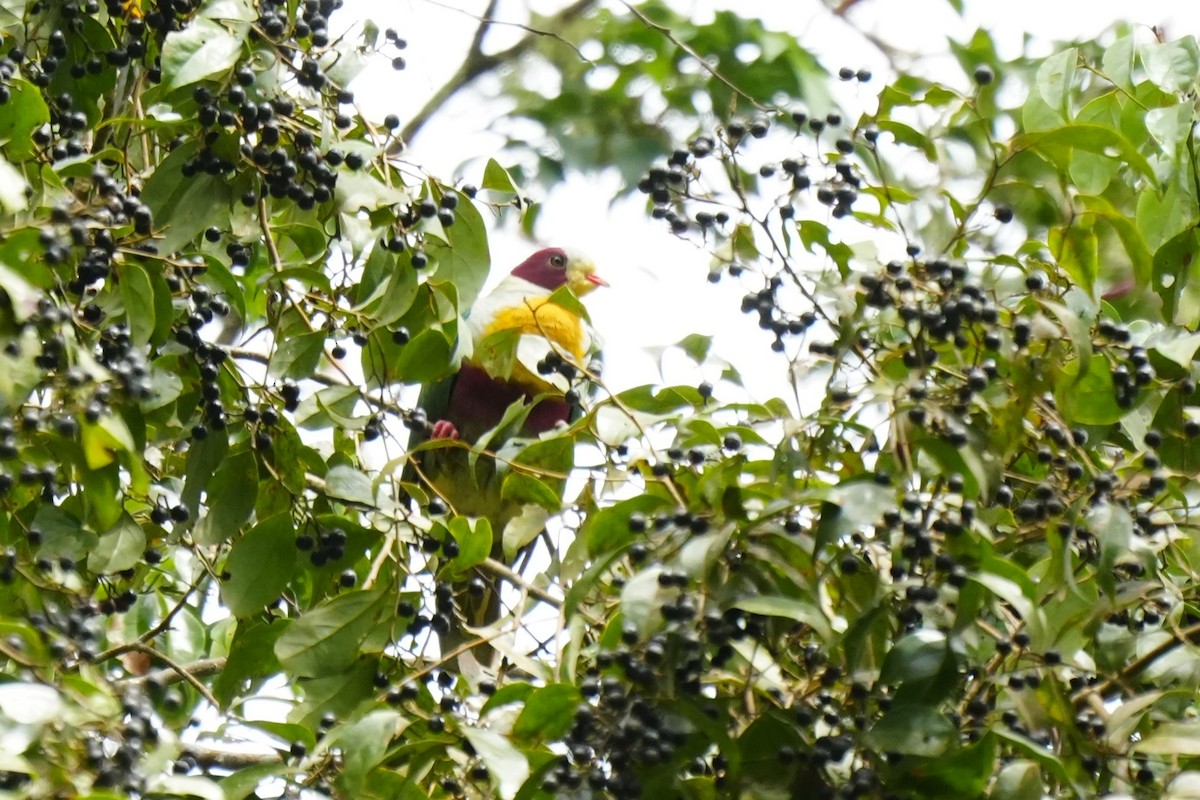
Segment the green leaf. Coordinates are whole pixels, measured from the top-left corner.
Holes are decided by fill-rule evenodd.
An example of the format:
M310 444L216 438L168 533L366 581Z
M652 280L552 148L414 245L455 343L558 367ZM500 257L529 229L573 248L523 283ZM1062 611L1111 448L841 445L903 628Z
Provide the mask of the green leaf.
M905 682L926 680L932 678L940 673L951 656L946 635L939 631L924 629L909 634L901 638L887 653L880 675L880 682L887 684L897 684Z
M316 729L326 712L342 717L348 715L365 700L379 691L372 684L378 668L378 660L364 658L356 661L347 669L325 676L299 682L305 700L288 715L290 719L310 729Z
M528 758L502 735L494 731L464 725L461 731L492 776L498 782L498 795L505 800L513 800L528 778L530 773Z
M516 194L518 190L516 185L508 171L493 158L490 158L485 167L480 188Z
M238 620L229 649L225 666L213 683L213 695L221 702L223 707L228 707L243 690L244 683L251 680L261 680L277 673L281 668L273 650L276 640L286 627L286 623L280 621L266 622L261 619L250 618Z
M1118 152L1124 161L1150 179L1155 179L1154 170L1142 154L1119 132L1111 128L1088 124L1066 124L1052 129L1021 134L1013 138L1010 148L1014 153L1029 149L1041 150L1053 155L1056 148L1073 148L1108 156L1114 151Z
M1099 270L1099 243L1092 226L1085 219L1072 224L1051 228L1047 235L1048 247L1061 268L1090 296L1094 295L1095 284Z
M1163 302L1163 310L1166 317L1175 324L1193 328L1195 320L1200 320L1200 236L1195 229L1188 229L1165 243L1154 252L1152 265L1153 287Z
M489 557L492 549L493 535L489 520L484 517L476 518L472 521L464 517L456 517L449 522L448 529L459 547L459 554L449 562L446 568L451 577L462 576Z
M24 27L27 0L0 0L0 30L11 33L15 30Z
M936 758L947 753L958 740L958 727L933 707L911 705L892 708L867 733L867 742L873 747L883 751L906 755Z
M372 712L338 733L336 743L343 753L341 770L338 779L342 788L353 796L359 795L368 773L382 762L393 739L401 734L407 725L406 720L397 712L386 708Z
M377 247L372 251L371 260L380 259L387 261L390 273L386 281L380 283L379 287L362 305L362 313L381 327L392 325L408 312L417 296L417 283L416 272L411 266L411 254L407 254L406 263L401 261L381 247Z
M621 403L636 411L654 414L666 414L686 407L703 405L703 399L694 387L661 387L647 385L622 391L617 396Z
M486 227L473 201L462 196L455 210L455 224L445 229L446 239L444 243L432 238L427 239L427 252L437 265L437 281L450 281L457 289L460 308L467 308L472 305L487 278L491 263Z
M229 184L220 178L204 173L184 178L184 167L196 154L196 146L186 141L169 153L158 165L146 181L140 199L152 212L156 237L155 244L160 252L170 253L191 241L214 220L226 215L231 196ZM166 324L170 324L170 309L168 305ZM156 309L156 316L163 312L160 304ZM157 319L159 325L165 324L163 319Z
M627 581L621 591L620 609L623 617L643 634L650 630L657 618L662 601L658 578L662 568L653 567L637 573Z
M257 798L256 791L260 783L280 775L291 769L289 765L281 763L263 763L241 768L220 779L219 784L226 800L244 800L252 796Z
M1191 103L1180 103L1173 106L1152 109L1145 114L1146 129L1158 144L1168 161L1164 166L1170 169L1178 169L1183 155L1188 145L1188 136L1194 123L1195 110Z
M1045 60L1038 69L1035 82L1038 93L1046 104L1060 113L1065 119L1070 117L1070 98L1074 80L1075 71L1079 56L1076 48L1071 48Z
M575 316L587 322L590 322L590 317L588 311L579 298L569 286L562 286L555 290L551 295L548 302L558 306L570 312Z
M1029 760L1016 760L1005 765L997 776L995 785L990 796L994 800L1040 800L1044 795L1044 787L1041 768L1037 763Z
M813 220L803 220L798 223L797 228L801 240L808 252L815 254L814 245L818 246L837 266L841 275L845 277L850 273L850 261L853 256L853 250L843 242L834 242L831 238L831 230L827 225Z
M659 509L668 504L665 499L651 494L640 494L632 498L627 499L588 515L580 535L586 540L589 553L594 557L622 548L634 541L637 536L630 528L629 519L636 513L646 514Z
M114 462L118 454L136 452L137 448L128 427L122 418L112 414L106 414L94 423L86 422L81 428L81 444L88 469L98 470Z
M1095 354L1086 362L1073 360L1065 364L1055 386L1055 397L1064 419L1073 424L1096 425L1107 425L1117 422L1124 412L1117 404L1110 366L1103 355ZM1081 362L1086 370L1080 374Z
M707 357L713 341L713 337L699 334L690 334L682 339L677 346L681 348L692 360L699 364L703 364Z
M146 789L151 793L165 796L199 798L203 800L228 800L227 796L218 782L207 777L170 774L156 776L148 780Z
M376 625L387 604L381 602L382 594L370 591L353 591L338 596L307 612L289 626L275 645L275 653L283 667L296 675L316 677L331 675L341 672L354 663L358 656L358 650Z
M521 513L515 516L506 524L502 534L503 553L507 561L512 562L520 549L534 540L545 527L549 514L546 509L537 505L528 504L522 507Z
M200 17L193 20L180 30L169 33L164 41L160 60L164 85L173 88L183 87L228 71L236 65L242 55L246 37L250 29L248 24L223 25L209 18Z
M1045 301L1044 308L1056 317L1066 333L1074 349L1076 358L1081 363L1088 363L1093 353L1093 346L1091 338L1091 328L1095 321L1095 315L1085 319L1073 309L1065 305L1052 301ZM1089 291L1088 298L1093 297Z
M908 125L892 119L880 119L876 124L880 131L891 133L895 141L900 144L908 145L921 151L930 162L937 162L937 150L932 138L928 135L920 132Z
M15 169L4 157L0 154L0 210L7 214L13 214L25 210L27 205L26 192L29 187L22 174Z
M517 349L523 334L521 328L507 328L494 331L486 336L476 345L471 359L490 375L497 378L509 379L517 362Z
M336 201L343 212L353 215L363 210L370 212L409 202L409 194L401 188L392 187L385 184L375 176L365 171L352 171L348 169L340 169L337 174L337 182L335 192Z
M574 464L574 440L566 435L536 441L523 448L513 459L513 463L529 468L536 473L541 472L545 481L560 482L551 475L564 475L570 472Z
M1133 277L1139 287L1147 286L1151 278L1153 267L1153 257L1135 223L1125 213L1118 211L1114 205L1105 198L1085 195L1078 198L1080 203L1089 211L1097 214L1099 218L1112 227L1117 233L1132 264Z
M18 77L5 81L11 95L8 101L3 107L4 113L0 114L0 142L4 142L7 157L18 163L32 155L36 148L32 140L32 134L49 121L49 110L39 90L27 81Z
M354 385L334 385L322 389L303 398L295 414L295 419L298 426L307 430L322 430L333 424L349 429L357 429L365 425L365 419L352 416L361 396L361 387Z
M1200 219L1200 212L1197 208L1197 197L1195 184L1190 174L1192 160L1190 152L1186 160L1187 168L1172 171L1161 188L1147 188L1139 193L1135 217L1137 227L1150 250L1155 251L1181 234L1194 233L1193 229Z
M1034 603L1035 590L1027 575L1010 562L999 559L991 559L982 565L980 571L971 575L971 579L1013 607L1016 611L1031 626L1036 620L1037 608Z
M486 716L491 710L515 703L524 703L530 694L538 689L533 684L524 682L509 683L502 686L486 700L480 712L481 716Z
M1069 174L1079 191L1086 195L1098 195L1104 192L1120 169L1121 163L1115 159L1080 150L1074 150L1071 154Z
M1163 336L1153 343L1153 350L1167 359L1186 369L1190 369L1197 351L1200 347L1200 333L1187 333L1180 331L1166 331Z
M50 505L43 505L38 508L29 530L40 531L43 541L38 551L38 556L46 558L57 558L65 556L77 560L97 547L98 537L84 527L78 519L60 508Z
M895 493L892 488L879 485L868 478L860 480L848 481L830 489L826 492L816 539L817 550L834 544L844 536L853 534L866 526L873 525L880 519L883 513L895 504Z
M302 494L307 487L306 471L311 470L316 471L325 467L324 462L317 456L306 462L307 458L317 455L304 446L298 433L285 421L281 421L274 435L269 453L275 476L279 483L265 481L260 496L272 485L280 486L293 494Z
M930 798L981 798L987 786L991 783L997 759L997 735L984 734L980 740L973 744L955 749L937 758L918 758L899 764L903 774L895 776L892 780L899 781L912 788L915 797ZM1075 792L1080 796L1086 796L1087 792Z
M578 688L571 684L551 684L535 690L526 700L524 707L513 725L513 736L524 742L542 742L553 741L562 737L570 728L573 722L575 711L581 700Z
M1120 558L1129 552L1134 533L1134 521L1129 512L1123 507L1107 502L1100 502L1090 508L1086 516L1087 528L1096 538L1100 546L1100 556L1096 571L1097 580L1110 598L1115 596L1116 587L1112 569Z
M361 471L349 466L340 465L330 468L325 477L326 487L325 492L328 496L365 506L371 507L375 506L374 491L370 478Z
M1135 50L1135 38L1131 35L1126 35L1119 38L1105 50L1102 60L1102 71L1113 83L1129 92L1133 89L1132 73L1134 68Z
M132 568L141 562L146 549L146 537L144 532L134 519L126 513L122 515L113 528L100 536L98 544L88 555L88 570L95 574L111 574Z
M1194 36L1187 36L1174 41L1153 43L1142 46L1141 54L1143 65L1150 80L1165 92L1172 94L1192 89L1200 72L1200 49Z
M222 598L234 616L243 617L258 613L278 598L292 577L292 569L298 553L295 542L296 536L290 513L284 512L276 515L258 524L235 543L225 564L225 570L231 576L220 585Z
M1189 756L1200 756L1200 722L1187 721L1183 722L1163 722L1142 738L1131 743L1134 751L1143 753L1166 755L1175 758Z
M829 622L818 608L812 603L799 598L779 595L755 595L755 596L740 598L732 604L734 608L738 608L749 613L765 616L779 617L793 620L807 625L813 629L821 639L827 640L832 634Z
M256 461L252 452L245 450L227 457L216 470L208 490L208 510L197 523L193 536L197 544L204 546L216 546L236 535L254 510L257 497L259 479Z
M322 356L326 335L320 331L292 336L281 341L269 360L268 371L273 377L288 378L303 378L312 375L316 370Z
M161 268L153 271L148 270L148 274L154 289L154 297L156 326L151 338L154 343L160 343L166 340L171 333L174 320L172 292Z
M153 285L144 267L135 262L128 262L121 266L120 277L120 288L127 322L133 342L141 347L150 341L155 329L155 313L156 309Z
M528 474L520 472L510 472L504 479L502 486L501 496L503 500L524 504L533 504L549 511L556 511L562 507L562 499L552 488L542 481Z
M425 383L443 377L451 372L453 347L442 330L428 329L421 332L400 350L400 354L391 369L378 373L381 378L386 374L386 382Z
M40 293L23 275L0 261L0 288L4 293L15 320L19 323L25 322L30 316L36 312Z

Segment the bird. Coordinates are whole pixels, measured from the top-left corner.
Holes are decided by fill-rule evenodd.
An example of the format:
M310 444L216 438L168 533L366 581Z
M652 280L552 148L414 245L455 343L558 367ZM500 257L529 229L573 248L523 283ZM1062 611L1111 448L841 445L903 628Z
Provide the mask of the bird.
M598 288L608 286L588 258L565 248L551 247L538 250L515 267L491 291L478 299L464 318L471 341L470 353L449 378L424 386L417 405L425 421L413 427L402 482L417 485L426 494L446 503L459 515L487 518L494 535L490 557L503 562L502 532L524 505L501 496L505 465L478 454L483 449L494 452L512 441L534 439L572 421L579 409L571 380L579 368L598 354L600 343L576 301ZM494 575L480 574L471 580L468 591L455 592L455 604L466 625L480 628L499 619L501 609ZM439 631L443 653L462 638L454 625L447 633ZM416 450L421 443L433 440L449 446ZM506 417L511 421L503 430L495 430ZM479 445L473 458L469 448Z

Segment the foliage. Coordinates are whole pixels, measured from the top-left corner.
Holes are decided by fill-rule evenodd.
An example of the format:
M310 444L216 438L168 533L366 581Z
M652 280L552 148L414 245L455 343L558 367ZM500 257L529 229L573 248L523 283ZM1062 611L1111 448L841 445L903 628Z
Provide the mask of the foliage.
M402 39L367 27L359 41L330 41L335 1L0 2L0 362L0 654L1 786L15 796L378 797L989 797L1194 796L1200 736L1190 699L1199 685L1196 528L1189 515L1200 448L1196 387L1200 199L1193 135L1200 47L1129 29L1038 61L1000 62L985 31L952 46L963 72L936 81L901 72L858 110L838 80L865 91L879 80L852 66L829 76L796 42L731 13L693 24L659 2L536 20L557 34L509 53L506 97L545 130L533 171L488 162L479 191L418 178L387 157L399 119L376 126L350 112L348 85L365 59L381 55L403 69ZM606 387L594 370L563 364L591 399L581 420L534 443L497 436L473 447L471 459L495 459L507 499L526 506L502 531L401 480L407 433L431 422L401 400L400 387L444 379L463 356L465 314L490 268L487 215L509 204L525 179L616 164L666 230L712 252L709 280L739 283L742 306L764 329L763 352L727 368L719 385ZM483 579L506 581L507 614L453 653L437 654L460 599ZM794 398L749 402L737 388L738 371L765 365L799 375ZM519 87L531 50L563 80L548 104ZM483 640L505 657L493 672L458 654ZM703 364L711 341L693 335L679 348ZM510 568L486 557L495 539L517 559ZM531 546L548 565L522 573Z

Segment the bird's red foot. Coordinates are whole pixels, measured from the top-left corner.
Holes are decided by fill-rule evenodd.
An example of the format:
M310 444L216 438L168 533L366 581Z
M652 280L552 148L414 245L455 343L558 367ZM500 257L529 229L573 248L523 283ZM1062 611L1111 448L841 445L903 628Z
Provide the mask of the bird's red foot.
M455 440L459 438L459 432L452 422L443 419L433 423L430 434L430 438L435 440L442 439L448 439Z

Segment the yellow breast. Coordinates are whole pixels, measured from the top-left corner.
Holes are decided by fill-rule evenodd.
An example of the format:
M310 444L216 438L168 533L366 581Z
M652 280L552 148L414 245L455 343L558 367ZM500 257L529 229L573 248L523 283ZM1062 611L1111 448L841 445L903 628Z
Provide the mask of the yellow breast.
M485 329L484 336L503 330L518 329L523 334L545 337L567 351L577 360L581 360L585 354L583 324L579 317L570 311L549 301L548 297L527 299L522 303L498 311Z
M517 302L495 310L490 320L480 332L480 341L499 331L518 330L522 336L537 337L551 342L570 356L578 363L583 361L587 353L588 339L582 320L572 312L550 301L548 296L522 298ZM512 369L511 379L532 394L547 392L563 393L563 386L557 387L531 369L532 361L526 364L520 356Z

